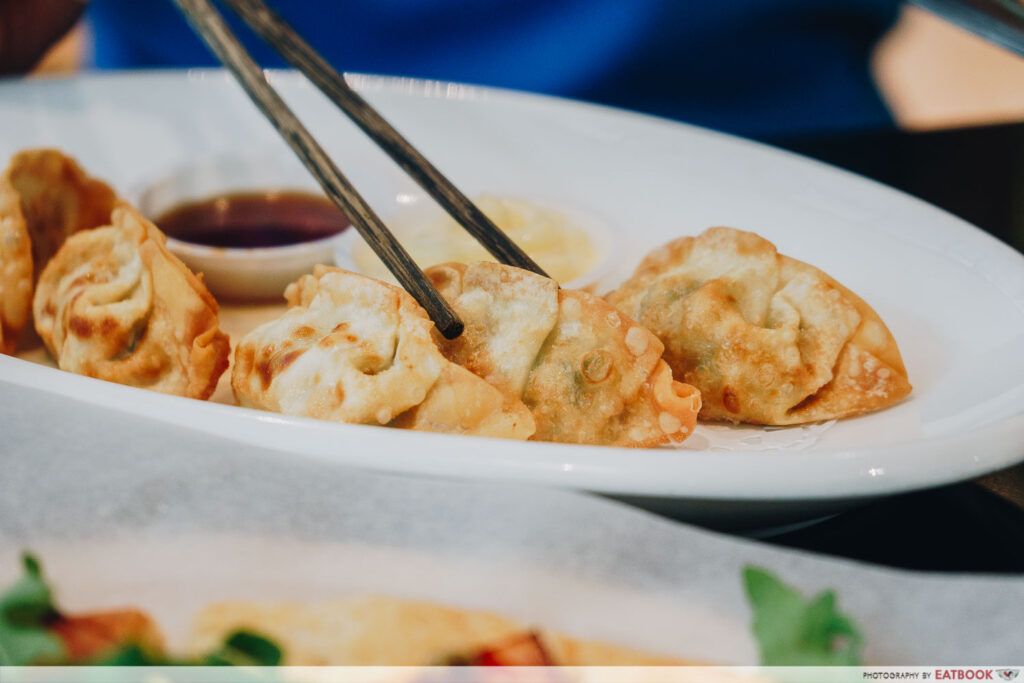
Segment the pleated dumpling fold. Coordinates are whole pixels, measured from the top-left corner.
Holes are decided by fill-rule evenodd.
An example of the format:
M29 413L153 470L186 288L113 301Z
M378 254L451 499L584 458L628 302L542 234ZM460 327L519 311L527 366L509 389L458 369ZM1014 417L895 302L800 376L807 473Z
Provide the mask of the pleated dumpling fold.
M756 234L717 226L697 236L678 239L652 251L623 285L606 299L654 332L665 345L665 358L677 379L697 386L704 396L701 418L771 425L788 425L851 416L891 406L912 391L896 341L877 313L858 296L816 267L778 253L774 245Z
M560 289L554 281L514 267L492 263L457 264L452 262L427 269L427 275L465 323L465 332L453 341L436 336L446 357L522 400L536 420L534 440L633 447L648 447L683 440L692 434L701 402L699 393L694 387L674 381L669 368L662 359L663 345L652 333L601 299L586 292Z
M128 204L122 202L112 211L109 224L70 235L46 266L38 281L33 303L36 330L61 369L118 383L199 399L208 399L229 362L229 338L219 329L218 306L201 280L167 249L165 235Z
M406 291L372 278L332 267L317 266L312 275L306 275L288 287L285 294L290 307L282 316L251 331L237 345L231 383L240 405L292 415L351 423L384 425L436 432L523 439L534 433L534 421L522 402L445 359L432 336L433 324L426 313Z
M14 154L0 178L0 353L13 354L22 331L30 324L35 279L68 236L79 231L107 224L117 199L115 192L103 182L88 176L75 161L55 149L31 149Z

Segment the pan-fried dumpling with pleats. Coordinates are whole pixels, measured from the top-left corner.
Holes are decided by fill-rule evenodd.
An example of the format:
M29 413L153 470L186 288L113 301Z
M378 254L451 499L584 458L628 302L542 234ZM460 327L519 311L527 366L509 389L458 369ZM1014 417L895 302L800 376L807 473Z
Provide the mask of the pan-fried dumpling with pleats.
M229 338L218 329L218 305L198 277L167 249L164 233L123 202L112 212L110 225L79 232L68 238L40 275L33 303L36 329L61 369L105 380L198 399L208 399L229 362Z
M428 268L427 275L465 323L465 332L453 341L436 336L445 356L501 389L521 398L536 420L535 440L636 447L645 447L684 440L694 429L701 397L695 388L673 380L669 368L661 358L663 346L654 335L601 299L584 292L560 290L554 281L514 267L490 263L459 264L451 263Z
M895 339L876 312L854 293L817 268L778 253L773 244L753 233L717 226L698 236L678 239L650 252L629 280L606 298L652 331L665 343L665 358L677 379L696 385L703 394L703 419L774 425L789 425L851 416L888 407L910 394L911 388Z
M423 309L404 290L368 277L327 266L317 266L313 272L288 287L285 294L290 307L282 316L251 331L237 346L231 382L239 404L286 414L352 423L386 425L428 431L523 439L534 433L534 419L519 400L445 359L431 335L433 324Z
M74 160L55 150L33 149L14 154L0 179L0 353L13 354L21 332L30 323L35 274L39 274L70 234L107 224L117 199L113 190L101 181L89 177Z

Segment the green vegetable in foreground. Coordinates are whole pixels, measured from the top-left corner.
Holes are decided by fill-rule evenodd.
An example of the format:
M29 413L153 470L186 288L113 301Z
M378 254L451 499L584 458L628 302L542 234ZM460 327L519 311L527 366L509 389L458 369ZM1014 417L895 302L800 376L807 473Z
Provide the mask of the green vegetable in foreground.
M176 658L153 652L140 647L136 644L127 644L112 651L89 664L97 666L243 666L247 667L266 666L276 666L281 663L282 655L280 648L271 641L254 633L239 630L228 635L220 647L206 654L191 658Z
M834 591L825 591L808 600L796 589L787 585L766 570L752 566L744 568L743 579L746 593L753 612L752 630L759 646L762 666L855 666L861 663L862 636L850 617L838 610ZM27 553L22 560L24 572L21 578L0 595L0 666L68 663L69 657L63 642L52 630L53 624L63 618L53 602L53 594L43 575L39 562ZM274 642L254 633L238 630L225 638L222 644L211 652L193 657L175 658L130 641L119 644L87 663L110 666L276 666L282 662L282 652Z
M44 579L38 561L32 556L27 554L22 557L24 572L21 578L0 595L0 666L19 666L41 662L56 662L63 656L64 650L61 640L47 629L47 625L57 613L52 603L52 593Z
M51 625L62 616L54 604L52 592L44 577L38 559L26 553L23 557L24 572L21 578L0 595L0 666L21 666L37 664L68 664L68 656L62 641L51 629ZM282 652L275 643L259 635L245 631L236 631L226 637L219 647L208 653L194 657L176 658L146 649L133 642L127 642L110 650L87 664L102 666L276 666L282 661Z
M746 593L753 612L752 630L760 648L761 664L767 666L858 666L861 662L862 636L851 619L837 609L835 591L824 591L808 601L794 588L785 584L772 574L760 568L749 566L744 569L743 577Z

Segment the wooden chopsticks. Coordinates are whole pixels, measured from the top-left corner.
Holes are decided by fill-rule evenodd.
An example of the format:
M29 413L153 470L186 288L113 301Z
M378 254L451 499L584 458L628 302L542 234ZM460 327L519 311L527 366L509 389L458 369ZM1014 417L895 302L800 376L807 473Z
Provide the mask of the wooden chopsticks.
M370 105L349 86L341 75L279 16L261 0L222 0L256 33L286 59L293 66L304 74L486 249L500 262L529 270L547 277L546 273L517 245L510 239L477 207L427 160Z
M174 0L195 30L203 39L223 64L228 67L256 105L260 109L319 182L328 196L345 214L362 236L404 287L423 306L441 333L451 340L463 332L463 323L401 245L345 177L268 82L263 72L252 59L208 0Z
M264 73L247 52L209 0L174 0L191 25L217 57L232 73L250 97L321 185L328 196L346 215L360 234L403 286L426 310L441 333L449 339L459 336L463 329L463 323L372 209L344 176L269 83ZM261 0L223 0L260 36L320 89L484 247L500 262L547 276L544 271L345 82L344 77L335 70L287 24Z

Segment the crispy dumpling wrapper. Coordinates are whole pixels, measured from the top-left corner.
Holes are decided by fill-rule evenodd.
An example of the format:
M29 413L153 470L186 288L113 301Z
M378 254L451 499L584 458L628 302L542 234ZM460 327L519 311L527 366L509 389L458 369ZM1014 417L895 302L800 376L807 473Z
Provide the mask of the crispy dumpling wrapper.
M665 357L676 378L699 387L703 398L702 419L774 425L788 425L845 417L880 409L898 402L912 390L894 337L877 314L864 301L819 269L777 253L773 244L755 234L722 227L709 229L699 236L678 239L650 252L629 280L606 299L655 333L665 345Z
M114 382L198 399L208 399L228 364L229 340L218 328L218 306L199 278L167 249L164 233L124 202L112 212L111 225L81 232L70 236L40 275L33 303L36 329L61 369Z
M437 665L501 644L526 632L526 626L493 612L455 608L428 602L381 596L355 596L320 601L315 604L234 602L211 605L202 611L195 620L190 641L190 650L205 653L222 642L225 636L237 630L244 630L265 635L280 645L286 666L420 666ZM562 666L622 666L695 664L680 659L600 642L582 640L548 630L535 632L554 664Z
M231 383L240 405L288 414L352 423L387 425L429 431L524 439L533 433L533 419L522 403L448 361L441 353L431 333L434 325L425 312L404 290L368 277L326 266L317 266L313 273L290 285L285 293L291 308L282 316L255 329L243 338L236 349Z
M440 376L421 403L402 414L392 422L391 426L416 430L481 436L526 439L535 432L535 422L528 408L517 398L492 386L458 365L449 362L445 366Z
M435 265L425 272L465 323L465 332L453 341L436 336L445 356L501 389L521 397L536 421L534 440L639 447L682 441L692 433L700 406L700 394L691 386L673 380L668 367L661 359L663 345L654 335L601 299L584 292L560 290L554 281L513 267L491 263Z
M117 198L113 190L101 181L89 177L74 160L55 150L37 149L14 154L0 179L0 353L13 354L19 336L30 320L35 275L39 274L68 236L79 231L108 224Z
M33 288L33 265L30 240L24 217L20 208L19 195L9 184L0 179L0 353L13 354L17 345L18 338L30 319Z

